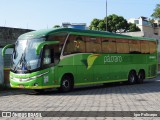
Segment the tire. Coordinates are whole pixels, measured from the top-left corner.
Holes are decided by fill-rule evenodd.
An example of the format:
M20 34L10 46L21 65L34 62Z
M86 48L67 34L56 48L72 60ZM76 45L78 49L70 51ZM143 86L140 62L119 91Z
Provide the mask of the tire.
M61 81L61 85L59 89L60 92L68 92L72 90L73 89L73 85L72 82L73 84L72 79L70 76L63 76Z
M135 71L130 71L129 75L128 76L128 84L132 85L133 83L134 85L137 79L137 76Z
M142 84L145 78L145 73L142 69L140 72L139 70L137 82L138 84Z
M34 91L40 94L44 93L46 91L43 89L34 89Z

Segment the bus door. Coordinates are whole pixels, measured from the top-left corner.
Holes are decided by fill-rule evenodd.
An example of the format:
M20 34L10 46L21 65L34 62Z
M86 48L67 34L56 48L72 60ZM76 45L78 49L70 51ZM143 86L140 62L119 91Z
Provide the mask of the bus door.
M48 45L50 46L46 46L44 47L43 58L43 64L42 62L43 66L47 65L48 66L52 66L52 64L57 64L59 62L60 56L60 52L58 50L58 46L56 45Z
M44 45L42 55L42 60L41 65L43 70L44 68L44 72L46 73L44 76L44 81L43 85L46 86L52 85L54 84L55 76L55 69L56 63L57 65L60 59L59 45L55 44L50 44L52 45Z

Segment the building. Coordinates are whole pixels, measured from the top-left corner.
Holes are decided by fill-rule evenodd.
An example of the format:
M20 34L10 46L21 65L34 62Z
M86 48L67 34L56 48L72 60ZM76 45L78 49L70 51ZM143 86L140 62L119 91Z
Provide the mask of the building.
M155 38L159 40L160 42L160 21L156 20L155 19L153 24L150 24L152 23L148 21L150 20L146 18L148 17L144 17L142 16L138 18L131 18L127 21L130 23L135 23L137 27L138 27L142 30L137 32L132 32L122 33L124 34L134 36L146 37Z
M62 27L69 28L82 29L83 30L87 29L86 24L87 23L62 23Z
M27 32L34 31L30 29L13 28L9 27L0 27L0 47L2 47L8 44L12 44L15 43L15 42L20 35Z

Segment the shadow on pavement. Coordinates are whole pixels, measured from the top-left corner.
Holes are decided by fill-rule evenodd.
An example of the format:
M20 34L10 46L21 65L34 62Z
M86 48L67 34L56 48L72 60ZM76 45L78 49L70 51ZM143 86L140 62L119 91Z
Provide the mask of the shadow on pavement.
M72 95L70 96L79 95L90 95L111 94L109 93L116 94L140 94L147 93L160 92L160 79L158 82L158 79L148 79L150 80L145 80L143 84L128 85L123 83L109 83L104 85L100 84L101 85L88 86L76 88L72 91L67 93L60 93L59 91L55 90L46 91L42 93L38 93L32 90L16 89L15 91L14 89L7 91L0 91L0 97L2 96L19 95L40 95L47 96L45 95L52 96L65 96Z

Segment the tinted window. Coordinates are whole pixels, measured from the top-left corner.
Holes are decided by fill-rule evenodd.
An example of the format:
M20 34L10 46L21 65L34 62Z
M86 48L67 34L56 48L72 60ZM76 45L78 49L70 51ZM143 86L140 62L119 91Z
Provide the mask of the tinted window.
M116 39L116 40L117 53L129 53L129 49L128 40L120 39Z
M141 41L141 53L150 53L149 44L149 42L147 41Z
M89 53L100 53L101 51L101 38L95 37L86 37L86 52Z
M116 53L117 52L116 47L116 41L114 39L110 38L103 38L102 43L102 52L105 53Z
M64 55L72 54L77 53L84 53L85 51L85 44L84 37L82 36L71 35L71 37L70 35L66 43L64 51Z
M157 52L156 51L156 42L149 42L150 52L151 53Z
M132 53L141 53L141 49L140 42L141 41L129 40L129 52Z

